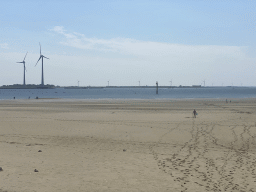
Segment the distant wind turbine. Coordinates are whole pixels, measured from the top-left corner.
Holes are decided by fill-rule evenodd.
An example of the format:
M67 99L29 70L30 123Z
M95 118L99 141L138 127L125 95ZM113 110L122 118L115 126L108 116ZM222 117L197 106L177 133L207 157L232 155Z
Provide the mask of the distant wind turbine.
M50 59L41 54L41 45L39 42L40 48L40 56L35 66L36 66L40 59L42 59L42 72L41 83L42 87L44 84L44 80L43 67L43 58Z
M205 79L203 80L204 86L205 88Z
M16 62L19 63L23 63L24 67L24 73L23 84L25 87L25 73L26 69L25 64L25 59L28 52L27 52L22 62Z

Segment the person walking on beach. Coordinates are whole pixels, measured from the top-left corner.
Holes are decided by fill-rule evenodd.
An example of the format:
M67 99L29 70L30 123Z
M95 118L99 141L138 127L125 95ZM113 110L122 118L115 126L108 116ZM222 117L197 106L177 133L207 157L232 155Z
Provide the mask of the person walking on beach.
M197 113L195 109L194 110L193 112L194 118L196 118Z

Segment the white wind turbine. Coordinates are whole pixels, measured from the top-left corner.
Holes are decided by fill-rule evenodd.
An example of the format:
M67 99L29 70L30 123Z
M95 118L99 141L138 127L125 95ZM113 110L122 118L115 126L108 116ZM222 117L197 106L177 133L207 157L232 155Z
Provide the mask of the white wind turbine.
M24 75L23 82L23 86L25 86L25 73L26 69L25 64L25 59L28 52L27 52L22 62L16 62L19 63L23 63L24 67Z
M35 66L36 66L40 59L42 59L42 72L41 83L42 87L44 84L44 80L43 67L43 58L50 59L41 54L41 45L39 42L40 48L40 56Z
M205 79L203 80L204 86L205 88Z

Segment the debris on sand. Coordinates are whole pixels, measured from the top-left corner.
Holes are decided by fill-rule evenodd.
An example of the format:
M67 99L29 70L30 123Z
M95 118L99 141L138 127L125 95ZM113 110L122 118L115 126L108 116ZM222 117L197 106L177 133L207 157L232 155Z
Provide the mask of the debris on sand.
M0 167L0 171L3 171L2 167Z
M34 171L35 172L39 172L36 168Z

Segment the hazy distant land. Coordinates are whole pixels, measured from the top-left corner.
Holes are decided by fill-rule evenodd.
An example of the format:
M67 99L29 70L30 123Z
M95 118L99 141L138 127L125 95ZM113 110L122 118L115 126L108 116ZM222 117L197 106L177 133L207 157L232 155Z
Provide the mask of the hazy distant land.
M76 89L81 89L100 88L156 88L157 86L118 86L61 86L49 84L45 85L35 84L28 84L24 86L23 84L14 84L12 85L6 85L0 86L0 89L52 89L57 88ZM204 86L198 85L184 86L181 85L177 86L158 86L158 88L206 88L211 87L209 88L218 87L237 87L235 86ZM239 87L241 87L240 85Z

